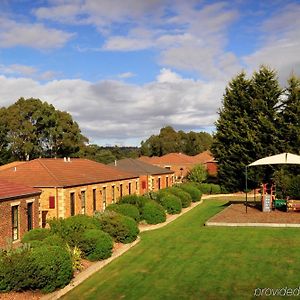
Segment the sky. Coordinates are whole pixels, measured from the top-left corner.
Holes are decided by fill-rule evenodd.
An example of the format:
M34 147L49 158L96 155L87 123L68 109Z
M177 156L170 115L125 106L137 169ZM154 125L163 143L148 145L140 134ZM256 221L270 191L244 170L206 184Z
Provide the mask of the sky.
M263 64L277 71L280 83L284 86L291 73L300 76L300 0L233 0L229 1L155 0L0 0L0 106L9 106L21 98L38 98L54 105L57 109L69 112L78 123L84 135L93 143L100 145L138 146L142 140L159 133L160 128L170 125L177 130L214 132L214 127L222 101L222 96L229 81L241 71L245 71L249 76Z

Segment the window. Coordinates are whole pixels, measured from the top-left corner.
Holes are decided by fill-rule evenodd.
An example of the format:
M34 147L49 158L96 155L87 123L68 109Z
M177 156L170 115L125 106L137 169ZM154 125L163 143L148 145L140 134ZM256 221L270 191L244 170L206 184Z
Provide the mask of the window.
M27 203L27 228L29 232L33 227L33 203L31 202L29 203Z
M138 180L136 180L136 193L138 190Z
M55 197L53 196L49 196L49 209L54 209L55 207Z
M42 228L45 228L47 223L47 215L48 211L42 211Z
M166 187L170 186L169 185L169 178L170 177L166 176Z
M112 203L115 203L115 186L112 186L112 191L111 189L112 193Z
M154 189L154 186L155 182L154 184L154 179L152 179L152 189Z
M161 178L158 178L158 188L160 191L161 187Z
M12 240L15 241L19 239L19 219L18 221L19 215L19 207L17 204L16 206L12 206Z
M106 206L106 187L103 187L102 194L103 208L103 212L105 210Z
M123 186L124 185L120 184L120 197L124 196L123 195Z
M75 194L76 193L72 192L70 194L70 215L73 216L75 215Z
M96 189L93 189L93 211L96 211Z
M131 193L131 182L129 182L128 187L128 192L130 196Z
M142 181L142 189L146 189L146 181Z
M85 196L85 191L81 191L81 214L85 214L86 210L85 205L86 200L85 198L86 194Z

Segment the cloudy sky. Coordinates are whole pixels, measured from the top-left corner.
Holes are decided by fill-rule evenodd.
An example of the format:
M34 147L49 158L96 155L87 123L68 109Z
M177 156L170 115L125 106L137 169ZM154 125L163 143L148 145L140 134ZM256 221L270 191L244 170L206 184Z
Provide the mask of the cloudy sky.
M101 145L139 145L141 140L158 133L161 126L170 125L176 129L212 132L225 87L232 77L243 69L250 75L261 63L277 69L280 80L283 84L292 72L300 76L300 0L233 0L229 1L155 0L0 0L0 106L8 106L21 97L34 97L51 103L58 109L68 111L79 124L84 134L94 143Z

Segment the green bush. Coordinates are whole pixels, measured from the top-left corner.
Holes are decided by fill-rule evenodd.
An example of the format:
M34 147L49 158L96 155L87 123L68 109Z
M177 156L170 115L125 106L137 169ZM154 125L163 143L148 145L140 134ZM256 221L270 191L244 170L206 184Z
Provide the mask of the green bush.
M111 210L126 216L130 217L136 221L137 222L139 222L140 218L140 213L137 207L132 204L129 204L126 203L122 204L112 204L110 205L105 209L110 210Z
M176 196L171 194L167 194L161 198L160 199L160 203L165 209L169 214L176 214L180 213L182 209L182 205L181 200Z
M41 241L48 237L50 234L50 230L45 228L35 228L25 233L22 239L22 243L28 243L32 241L37 241L35 240Z
M148 200L148 198L143 196L139 196L135 194L131 195L128 195L124 196L119 200L119 204L131 204L137 207L140 212L141 212L143 207Z
M191 198L192 198L192 202L196 202L201 200L202 193L201 192L201 191L191 184L182 184L178 186L178 187L190 194Z
M159 204L153 200L147 202L143 208L142 213L142 219L146 221L149 224L155 224L162 223L166 221L166 214L164 208Z
M79 246L79 247L87 258L92 261L100 260L105 259L111 256L112 252L113 245L113 241L109 234L97 229L89 229L84 232L83 235L81 242Z
M113 211L105 211L99 218L99 222L100 226L103 231L108 233L115 241L125 243L129 243L133 241L137 238L139 231L138 227L135 221L131 218L117 213Z
M219 185L210 183L202 183L199 185L200 191L204 194L220 194L221 192L221 187Z
M288 196L292 199L300 199L300 175L293 177L291 177L289 182L288 184L287 191Z
M27 245L20 248L0 252L0 291L11 291L34 290L39 289L45 292L49 292L53 291L57 288L61 288L69 283L73 275L71 258L66 249L56 246L43 245L41 241L38 241L41 243L40 247L31 248Z
M77 215L64 219L53 219L49 221L50 227L51 232L61 237L72 247L76 246L80 243L83 232L88 229L100 229L100 225L96 218L84 215Z
M56 246L52 246L44 245L40 247L32 249L30 257L32 270L34 270L34 275L31 279L30 289L39 289L45 292L51 292L58 288L62 288L68 284L72 278L73 274L72 265L72 261L70 255L66 249Z
M180 199L182 204L182 208L185 208L190 206L192 201L190 194L181 189L177 187L172 187L167 189L167 191L168 191L172 194L176 196Z
M29 246L25 246L15 249L11 249L7 251L2 250L0 254L0 291L4 292L13 291L20 291L28 289L31 287L31 279L34 275L34 270L32 267L30 255L31 255L31 250Z

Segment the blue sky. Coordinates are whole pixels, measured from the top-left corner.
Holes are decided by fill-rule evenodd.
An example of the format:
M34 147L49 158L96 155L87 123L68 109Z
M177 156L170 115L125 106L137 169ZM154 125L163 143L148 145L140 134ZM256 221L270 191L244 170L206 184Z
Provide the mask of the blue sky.
M244 69L249 75L261 65L265 64L277 70L280 81L283 85L291 72L300 74L300 1L256 0L211 1L177 0L170 1L150 0L69 0L1 0L0 5L0 106L8 106L21 97L34 97L52 103L56 108L70 112L90 141L102 145L139 145L140 141L158 132L162 126L171 125L178 130L213 131L225 87L232 77Z

